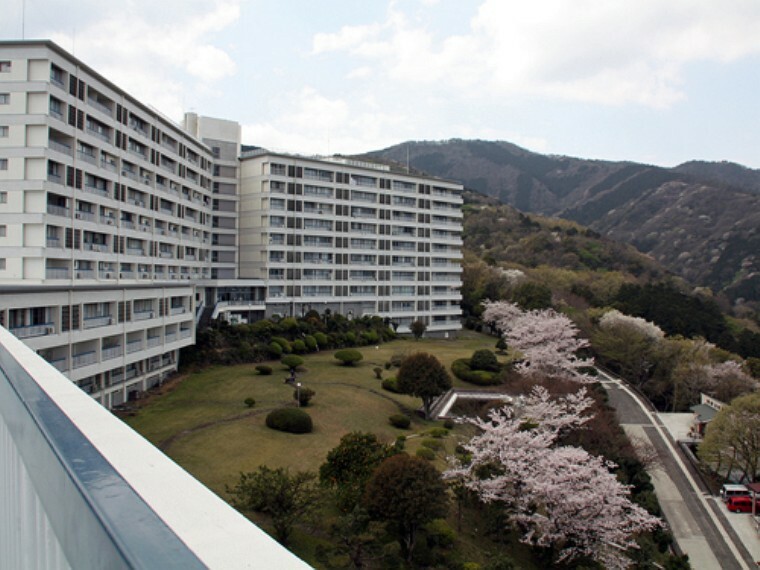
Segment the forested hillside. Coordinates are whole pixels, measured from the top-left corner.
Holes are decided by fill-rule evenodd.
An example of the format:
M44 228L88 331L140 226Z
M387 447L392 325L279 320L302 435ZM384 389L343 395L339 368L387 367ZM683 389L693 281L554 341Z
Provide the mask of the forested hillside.
M694 285L710 287L714 292L724 294L739 313L756 310L760 293L760 173L737 165L693 162L669 169L628 162L611 162L536 154L506 142L455 139L443 142L409 142L368 154L371 158L394 161L434 175L461 181L466 187L495 198L524 212L560 217L578 222L607 237L633 245Z

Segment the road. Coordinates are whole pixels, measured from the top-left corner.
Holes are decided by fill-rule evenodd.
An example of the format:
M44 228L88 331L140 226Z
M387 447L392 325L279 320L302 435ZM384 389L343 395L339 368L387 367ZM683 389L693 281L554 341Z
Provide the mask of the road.
M649 441L657 451L662 466L651 473L657 495L669 525L680 548L689 555L692 567L696 570L748 570L756 567L749 553L726 521L715 503L715 499L699 486L698 479L679 449L669 437L656 417L639 397L615 378L602 374L602 382L608 392L610 405L615 408L620 422L627 433Z

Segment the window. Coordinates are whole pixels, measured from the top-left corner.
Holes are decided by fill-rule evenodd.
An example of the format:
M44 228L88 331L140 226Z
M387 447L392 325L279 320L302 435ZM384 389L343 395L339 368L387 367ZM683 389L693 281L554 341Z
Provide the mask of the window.
M4 61L0 61L0 73L6 72L10 72L11 70L11 62L6 60Z
M0 191L0 204L4 204L8 202L7 201L8 193L4 191Z
M0 93L0 105L10 104L10 94L8 93Z
M0 170L7 170L8 168L8 159L0 159Z
M0 270L6 270L6 259L4 258L0 258Z
M9 127L4 125L0 125L0 138L7 138L9 135Z
M5 225L0 225L0 237L6 237L7 235L7 226Z

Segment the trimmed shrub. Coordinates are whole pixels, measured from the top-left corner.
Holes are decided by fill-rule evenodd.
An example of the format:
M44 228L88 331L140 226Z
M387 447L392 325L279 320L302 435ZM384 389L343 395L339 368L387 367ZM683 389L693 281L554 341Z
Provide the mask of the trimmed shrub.
M388 370L392 367L392 363L389 361L387 361L384 363L384 367L387 371Z
M255 405L255 401L253 398L249 397L244 400L244 404L249 408L251 408Z
M357 338L355 333L351 331L345 333L344 337L345 343L349 346L356 346L357 342Z
M372 369L376 377L376 379L382 379L382 373L383 369L380 367L376 367Z
M311 335L306 335L304 339L305 346L309 351L313 352L318 350L319 346L315 336Z
M394 443L394 449L396 452L400 452L404 450L406 441L406 436L404 435L398 435Z
M272 367L268 365L257 365L255 368L259 375L271 375L273 371Z
M382 380L382 388L388 391L395 393L400 393L398 386L398 382L396 377L390 377Z
M481 386L495 385L501 382L495 373L483 370L471 370L469 363L469 359L458 359L453 362L451 366L452 373L458 378L464 381Z
M272 337L272 341L280 345L283 353L288 354L292 353L292 346L290 342L286 339L282 337Z
M448 435L448 430L444 428L436 427L431 429L427 432L427 433L434 438L438 438L439 439L444 437Z
M268 344L268 349L272 356L279 357L282 355L283 351L282 346L278 343L274 341L273 341Z
M303 354L307 352L306 344L302 339L298 339L292 342L292 349L295 354Z
M334 356L337 360L341 361L342 365L347 366L352 366L363 359L363 355L360 351L353 349L344 349L336 352Z
M407 355L407 353L405 352L396 352L391 356L390 361L391 365L399 368L403 360Z
M426 438L421 441L421 446L437 451L443 449L443 442L438 439Z
M299 368L298 367L304 364L304 359L294 354L290 354L283 357L282 356L281 363L289 369Z
M446 419L443 424L443 427L448 430L452 430L455 426L455 422L451 419Z
M471 370L482 370L496 372L501 369L495 354L491 351L486 349L481 349L474 352L470 360L469 365Z
M310 433L313 428L312 420L308 413L299 408L279 408L269 413L266 418L266 424L268 428L284 432L297 434Z
M415 455L420 458L430 461L435 460L435 453L432 449L425 447L421 447L416 451Z
M326 349L329 345L329 338L325 333L321 332L317 332L313 335L319 349Z
M309 403L315 394L315 391L308 388L302 387L294 390L293 395L294 400L298 401L300 407L306 407Z
M448 524L445 519L435 519L424 526L427 537L427 542L430 547L442 547L446 548L452 546L456 539L457 534Z
M401 414L396 414L389 416L389 423L397 428L402 429L408 429L411 424L410 418L405 415Z

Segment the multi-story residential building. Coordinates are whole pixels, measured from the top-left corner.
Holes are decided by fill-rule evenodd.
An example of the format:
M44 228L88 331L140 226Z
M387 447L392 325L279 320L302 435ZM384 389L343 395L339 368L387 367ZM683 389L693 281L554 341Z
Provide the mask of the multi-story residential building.
M460 328L462 185L392 170L389 166L340 158L320 159L273 153L258 149L242 153L240 192L240 276L266 281L267 315L301 315L310 310L337 312L349 316L377 315L387 319L403 333L414 320L423 320L431 333L443 334Z
M207 147L179 127L119 89L103 77L50 42L3 42L0 46L0 282L0 322L108 407L123 402L129 393L145 389L176 368L179 348L194 343L195 319L194 283L211 277L211 255L213 155Z
M196 324L216 318L247 322L272 315L300 315L310 310L339 312L347 316L380 315L404 332L414 320L423 319L431 333L444 334L459 330L461 270L461 185L419 176L379 165L338 158L313 158L242 149L238 123L188 114L181 127L118 88L100 74L49 41L0 42L0 322L109 408L156 384L176 369L180 348L194 343Z

